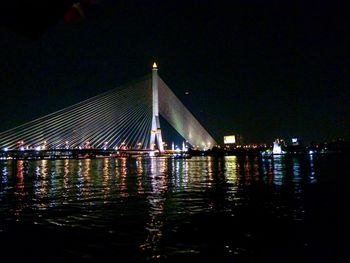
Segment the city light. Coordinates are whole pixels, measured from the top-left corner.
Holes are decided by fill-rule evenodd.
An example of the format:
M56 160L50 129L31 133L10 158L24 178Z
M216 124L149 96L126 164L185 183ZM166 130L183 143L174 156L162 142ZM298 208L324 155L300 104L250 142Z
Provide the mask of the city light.
M108 146L108 141L104 142L103 150L107 150Z
M236 136L234 135L227 135L229 136L224 136L224 144L232 144L236 143Z

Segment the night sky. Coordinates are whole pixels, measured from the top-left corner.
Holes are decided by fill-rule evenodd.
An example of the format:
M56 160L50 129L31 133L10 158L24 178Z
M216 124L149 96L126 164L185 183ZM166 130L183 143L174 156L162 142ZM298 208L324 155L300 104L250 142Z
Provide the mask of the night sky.
M241 134L246 142L272 142L275 137L288 139L298 137L305 142L329 140L336 138L350 139L350 93L349 89L350 55L350 23L349 9L330 0L327 4L305 4L300 1L168 1L117 1L100 0L88 8L84 20L69 24L64 21L63 16L50 26L38 37L28 37L26 33L8 26L8 17L1 20L0 35L0 89L1 93L0 130L5 130L60 109L149 74L153 61L157 61L161 77L218 142L222 143L224 135ZM40 11L27 9L34 14L24 18L29 24L31 17L41 20Z

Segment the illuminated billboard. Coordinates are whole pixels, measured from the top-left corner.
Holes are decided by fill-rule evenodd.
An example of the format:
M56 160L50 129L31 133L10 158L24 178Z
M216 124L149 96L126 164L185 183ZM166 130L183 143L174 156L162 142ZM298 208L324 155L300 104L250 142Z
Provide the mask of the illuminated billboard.
M224 136L224 144L234 144L236 141L235 135L231 135L227 136Z

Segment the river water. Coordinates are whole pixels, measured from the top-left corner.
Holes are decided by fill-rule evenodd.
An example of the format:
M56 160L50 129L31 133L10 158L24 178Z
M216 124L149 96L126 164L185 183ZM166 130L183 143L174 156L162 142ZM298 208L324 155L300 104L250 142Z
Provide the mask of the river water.
M349 206L350 156L342 155L275 157L271 159L262 159L258 157L194 157L190 159L143 158L116 158L71 160L0 161L0 228L1 262L35 261L40 262L99 262L112 260L116 262L176 262L180 260L190 262L350 262L349 238L350 228Z

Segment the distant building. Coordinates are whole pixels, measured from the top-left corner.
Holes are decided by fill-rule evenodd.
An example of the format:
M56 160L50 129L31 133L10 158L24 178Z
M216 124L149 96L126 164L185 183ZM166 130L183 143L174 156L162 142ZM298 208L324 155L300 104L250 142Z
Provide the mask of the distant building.
M276 139L273 143L273 151L272 149L273 154L281 154L283 153L281 143L279 139Z
M300 139L298 138L292 138L292 145L295 146L300 146L302 144Z
M235 144L236 142L236 136L234 135L226 135L228 136L224 136L224 142L225 146L227 144Z
M242 141L242 137L243 136L235 134L237 135L230 135L224 136L224 144L227 145L231 145L235 144L235 145L244 143Z

